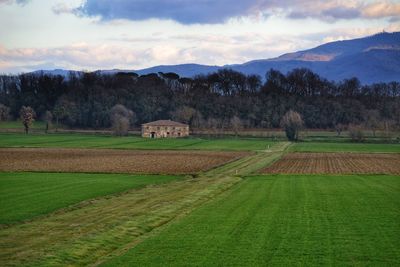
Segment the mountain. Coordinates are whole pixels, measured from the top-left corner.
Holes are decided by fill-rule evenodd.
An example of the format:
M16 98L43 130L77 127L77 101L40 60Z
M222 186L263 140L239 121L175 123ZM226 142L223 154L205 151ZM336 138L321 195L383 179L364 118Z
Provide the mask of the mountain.
M223 68L229 68L247 74L257 74L263 77L268 70L273 68L285 73L295 68L308 68L322 76L328 79L337 81L349 78L355 77L359 78L362 83L367 84L381 82L400 81L400 32L389 33L385 32L362 38L327 43L311 49L285 54L276 58L268 59L256 60L241 64L218 66L211 66L195 64L167 65L159 66L138 70L131 70L141 75L150 73L165 72L174 72L183 77L190 77L200 74L207 74ZM100 73L115 73L120 71L127 72L129 70L101 70ZM68 71L60 70L55 70L53 74L63 73ZM49 74L53 71L45 71Z
M59 69L55 69L53 70L39 70L31 72L31 73L35 74L52 75L60 75L66 77L71 73L82 73L79 71L69 70Z
M173 72L178 74L183 77L192 77L199 74L205 74L217 71L224 67L216 66L212 66L196 64L182 64L178 65L167 65L157 66L141 70L134 71L140 75L152 73L165 72L163 73Z
M247 73L256 73L260 75L267 69L273 68L285 73L294 68L304 67L312 70L322 76L331 80L337 81L353 77L358 77L362 83L368 84L378 82L400 81L400 32L392 33L387 33L382 33L363 38L328 43L309 50L286 54L274 59L260 60L253 61L240 65L234 66L233 69Z

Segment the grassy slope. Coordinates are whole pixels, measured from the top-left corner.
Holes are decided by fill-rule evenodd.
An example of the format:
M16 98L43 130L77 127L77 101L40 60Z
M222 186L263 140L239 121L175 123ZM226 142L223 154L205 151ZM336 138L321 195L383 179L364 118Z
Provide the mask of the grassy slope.
M0 173L0 224L11 223L22 220L29 219L38 215L45 214L60 208L77 203L81 201L109 194L128 190L129 189L142 187L149 184L157 184L170 181L178 178L180 176L166 176L105 174L79 174L57 173Z
M293 151L300 152L354 152L375 153L379 152L384 153L400 153L400 144L385 144L363 143L353 143L335 142L337 143L331 142L301 142L296 144L292 148Z
M250 177L225 194L194 212L177 223L171 225L165 231L146 240L123 255L108 262L105 266L274 266L322 266L326 265L343 266L347 265L358 266L395 266L400 265L400 229L398 224L400 220L400 177L392 176L290 176L279 175Z
M118 137L102 135L64 134L50 134L46 135L34 134L29 135L19 134L0 134L0 147L40 147L95 148L112 148L135 149L164 149L221 150L263 150L275 143L269 140L258 138L234 138L212 139L193 138L171 139L146 139L136 136L122 137Z

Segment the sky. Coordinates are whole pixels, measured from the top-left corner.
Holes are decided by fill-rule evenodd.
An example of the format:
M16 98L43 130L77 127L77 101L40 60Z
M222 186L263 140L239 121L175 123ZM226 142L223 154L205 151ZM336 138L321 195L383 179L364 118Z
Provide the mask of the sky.
M19 73L42 69L96 70L101 69L124 69L135 70L153 66L189 63L216 65L243 63L251 60L275 57L285 53L311 48L327 42L362 37L384 31L392 32L400 30L400 0L312 0L118 0L0 0L0 73Z

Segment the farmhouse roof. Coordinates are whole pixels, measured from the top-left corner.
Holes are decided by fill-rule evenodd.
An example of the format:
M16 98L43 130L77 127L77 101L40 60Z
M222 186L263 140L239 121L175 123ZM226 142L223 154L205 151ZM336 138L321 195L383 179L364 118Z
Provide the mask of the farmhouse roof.
M151 122L142 124L142 125L147 126L173 126L184 127L189 125L178 122L170 120L158 120Z

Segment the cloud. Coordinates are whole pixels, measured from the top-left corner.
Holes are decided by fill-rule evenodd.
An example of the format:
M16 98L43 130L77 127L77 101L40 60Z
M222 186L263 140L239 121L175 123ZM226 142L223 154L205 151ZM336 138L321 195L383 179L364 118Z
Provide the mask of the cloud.
M373 18L388 17L400 19L400 3L392 3L388 1L381 1L383 2L372 3L368 5L365 6L362 11L362 15L365 17Z
M339 19L352 19L360 17L361 13L358 6L354 3L350 1L345 3L342 3L338 1L318 1L312 2L308 1L304 1L301 5L296 6L296 8L290 8L287 17L290 18L295 19L316 18L324 21L333 22Z
M297 6L295 3L295 8L291 8L291 10L287 16L293 19L316 18L324 21L333 22L339 19L344 19L348 20L361 18L364 19L375 19L388 18L393 21L400 17L400 4L397 0L389 1L374 1L367 3L364 1L355 0L351 1L329 0L331 1L297 1Z
M134 40L129 39L120 40L120 44L99 44L77 43L65 46L50 48L20 48L10 49L0 45L0 72L16 72L37 70L38 66L55 66L66 69L83 70L112 69L116 68L125 69L140 69L157 65L170 64L195 63L213 65L221 65L235 63L242 63L257 58L266 58L280 54L284 52L293 50L301 45L305 48L310 45L299 39L277 36L270 36L250 33L232 36L216 34L212 35L206 35L184 34L167 37L161 42L156 41L145 47L135 46L131 42L142 42L142 39ZM177 39L184 41L185 45L171 41Z
M74 9L74 13L81 16L98 17L105 21L121 19L132 20L137 21L150 19L173 20L183 24L211 24L222 23L232 18L253 16L256 17L267 17L271 15L282 15L294 19L314 18L331 22L339 19L372 18L389 18L398 17L400 13L400 4L395 0L382 2L377 0L371 1L366 4L365 1L357 0L280 0L247 0L237 1L233 4L231 0L109 0L87 0L78 8Z
M26 5L29 2L31 1L29 0L0 0L0 5L3 4L14 4L14 3L24 6L22 5Z
M57 15L65 13L73 13L76 8L76 6L72 6L68 4L64 3L57 3L52 7L52 11Z
M256 3L264 1L238 1L233 4L231 0L195 0L197 1L173 0L118 0L113 1L105 0L87 0L80 8L76 9L76 13L85 16L99 16L104 20L124 19L133 20L144 20L154 18L168 20L174 20L184 24L196 24L194 23L208 24L221 23L230 18L247 15L254 13L254 9L258 4Z
M241 32L235 34L225 33L175 33L169 34L159 33L146 37L133 37L121 35L120 38L110 38L101 44L84 42L49 48L7 48L0 45L0 72L14 72L12 73L31 71L39 69L51 69L58 68L78 70L114 69L114 68L135 70L158 65L189 63L195 63L211 65L221 65L247 62L251 60L275 57L284 53L297 51L311 48L326 42L361 37L377 33L384 29L389 32L400 31L400 24L392 23L383 28L379 26L365 27L346 27L311 33L294 35Z
M0 46L0 60L3 64L7 63L22 71L28 71L34 69L28 69L23 66L32 66L33 68L37 65L56 65L64 68L81 69L88 69L93 70L101 66L108 67L119 65L140 64L141 60L138 53L131 49L124 47L117 47L109 45L91 45L84 43L77 43L67 46L52 48L29 48L9 49Z
M360 12L357 8L335 7L337 8L334 8L322 11L323 18L324 17L328 19L332 18L333 19L351 19L359 17L361 13Z
M80 70L92 70L103 69L124 68L135 69L150 66L149 64L173 62L179 60L186 60L183 49L170 45L159 45L148 48L139 49L126 45L111 45L107 44L101 45L82 43L78 43L70 45L52 48L28 48L8 49L0 45L0 72L23 72L37 70L37 66L56 66L60 68Z

